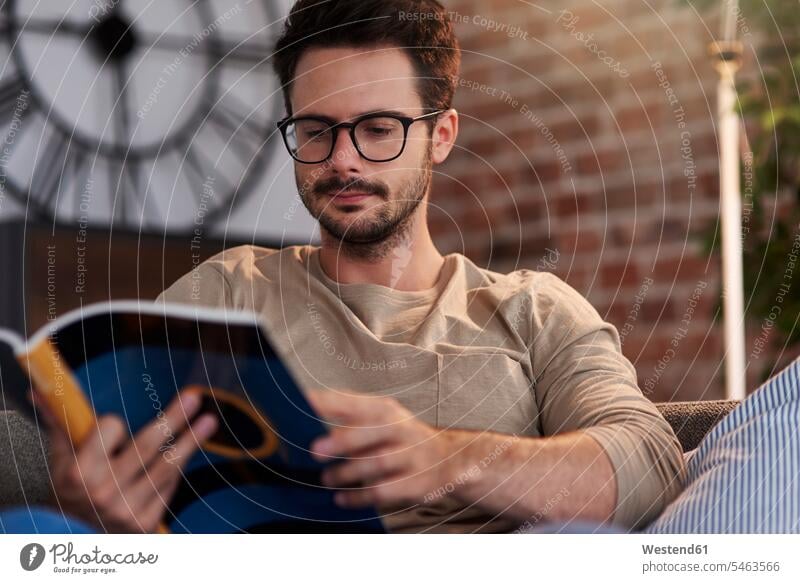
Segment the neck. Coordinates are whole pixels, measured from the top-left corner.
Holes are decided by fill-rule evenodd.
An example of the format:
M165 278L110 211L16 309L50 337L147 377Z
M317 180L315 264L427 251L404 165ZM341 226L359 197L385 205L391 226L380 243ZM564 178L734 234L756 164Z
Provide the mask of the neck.
M391 237L372 246L368 250L358 246L347 244L332 236L323 229L321 233L320 265L328 277L342 284L357 283L369 283L382 285L400 291L421 291L435 286L445 259L436 248L432 240L425 220L416 213L410 225L395 237Z

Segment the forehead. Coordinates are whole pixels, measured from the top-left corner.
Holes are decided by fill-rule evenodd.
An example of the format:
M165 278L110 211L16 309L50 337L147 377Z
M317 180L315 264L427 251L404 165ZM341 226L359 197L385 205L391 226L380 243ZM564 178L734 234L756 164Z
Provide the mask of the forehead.
M309 49L302 54L297 66L291 92L293 115L321 114L336 119L348 119L368 111L393 109L411 113L420 109L422 104L416 89L416 75L410 59L401 49L392 47L327 47Z

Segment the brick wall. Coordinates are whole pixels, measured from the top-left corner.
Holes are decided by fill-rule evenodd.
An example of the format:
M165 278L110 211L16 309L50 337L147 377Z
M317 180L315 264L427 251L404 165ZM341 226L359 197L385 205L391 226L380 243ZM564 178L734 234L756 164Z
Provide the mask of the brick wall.
M604 317L621 329L624 352L636 365L642 390L654 400L723 398L722 325L713 323L719 291L720 269L717 259L703 252L699 234L718 217L717 143L714 126L717 76L705 51L715 25L672 0L623 0L547 2L446 0L464 51L460 85L455 104L461 115L460 135L454 155L437 171L432 198L431 225L443 252L462 251L480 264L502 272L524 267L552 270L586 296ZM756 386L757 367L752 367L748 387Z

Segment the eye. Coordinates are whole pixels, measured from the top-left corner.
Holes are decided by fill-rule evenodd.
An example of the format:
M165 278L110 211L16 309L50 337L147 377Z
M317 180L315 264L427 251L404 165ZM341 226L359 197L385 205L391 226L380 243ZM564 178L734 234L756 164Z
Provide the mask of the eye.
M397 129L397 124L392 121L371 120L363 123L359 129L370 137L381 138L390 137Z
M379 127L371 127L367 129L370 133L376 136L385 136L391 134L393 128L383 127L385 128Z
M319 128L317 129L303 129L303 135L304 139L309 140L320 140L325 139L329 132L329 128Z
M331 128L327 125L318 121L310 120L301 120L296 123L295 128L297 136L302 142L319 141L327 138Z

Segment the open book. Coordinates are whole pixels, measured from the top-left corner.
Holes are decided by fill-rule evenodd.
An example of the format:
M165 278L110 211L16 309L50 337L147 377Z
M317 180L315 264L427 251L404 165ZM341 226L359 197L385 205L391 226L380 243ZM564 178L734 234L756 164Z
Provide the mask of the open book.
M269 341L267 333L256 314L177 305L130 302L95 303L50 322L27 341L12 332L0 329L0 386L3 408L18 409L35 420L36 414L27 397L31 383L77 445L93 430L98 415L113 413L125 420L132 434L159 416L179 390L190 386L204 394L202 411L212 411L219 419L219 429L187 463L182 481L164 519L171 532L217 533L234 532L383 532L383 527L374 510L344 510L333 503L334 492L320 484L321 463L309 456L310 443L326 431ZM167 439L163 455L169 455Z

